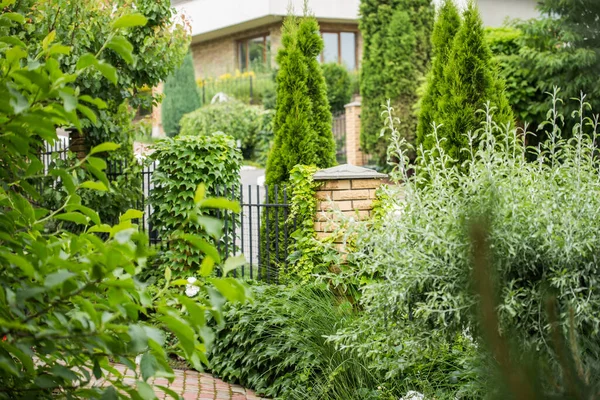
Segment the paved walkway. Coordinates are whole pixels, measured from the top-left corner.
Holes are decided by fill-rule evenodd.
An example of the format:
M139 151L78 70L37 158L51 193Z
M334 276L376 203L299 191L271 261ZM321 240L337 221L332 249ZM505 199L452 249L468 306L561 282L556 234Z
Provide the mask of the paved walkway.
M175 378L171 383L166 379L157 378L149 381L150 384L165 386L177 393L185 400L257 400L264 399L256 395L253 391L245 389L238 385L232 385L224 382L206 373L201 373L191 370L174 370ZM135 372L120 363L114 367L121 372L125 377L125 381L135 385ZM155 392L159 399L171 399L172 396L167 395L161 390L157 388Z

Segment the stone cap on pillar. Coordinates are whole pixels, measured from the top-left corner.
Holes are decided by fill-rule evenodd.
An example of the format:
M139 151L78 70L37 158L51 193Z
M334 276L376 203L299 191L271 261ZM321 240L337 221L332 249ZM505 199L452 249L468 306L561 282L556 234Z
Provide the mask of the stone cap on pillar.
M313 175L313 179L318 181L321 180L339 180L362 179L384 179L389 176L386 174L380 173L374 170L349 164L342 164L342 165L320 170Z

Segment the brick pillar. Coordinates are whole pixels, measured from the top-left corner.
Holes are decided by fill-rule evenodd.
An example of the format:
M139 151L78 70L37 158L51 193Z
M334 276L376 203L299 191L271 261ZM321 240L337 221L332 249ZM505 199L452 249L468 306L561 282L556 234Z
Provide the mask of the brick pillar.
M371 217L372 203L375 198L375 191L388 176L366 168L346 164L319 171L314 175L313 180L323 182L316 193L317 200L317 214L315 218L315 231L318 238L323 239L330 236L332 229L330 220L335 223L336 217L332 211L336 210L341 211L343 215L354 217L360 220L367 220ZM338 249L342 247L342 243L338 243Z
M360 118L361 108L361 103L360 100L345 105L346 131L346 142L347 162L352 165L361 166L365 164L365 158L360 146L360 138L361 122Z
M89 150L86 144L84 135L76 129L69 129L67 131L69 135L69 150L76 155L76 157L80 160L84 159L88 153Z

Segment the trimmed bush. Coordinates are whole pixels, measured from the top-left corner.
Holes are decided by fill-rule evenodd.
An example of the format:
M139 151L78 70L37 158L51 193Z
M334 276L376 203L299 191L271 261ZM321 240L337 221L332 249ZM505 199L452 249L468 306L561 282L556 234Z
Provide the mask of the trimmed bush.
M442 96L442 87L444 68L447 64L452 47L453 40L461 25L461 18L457 8L453 0L445 0L440 9L435 23L432 35L432 46L433 60L431 69L427 76L426 88L420 103L420 110L418 115L417 136L417 145L422 145L428 149L433 147L433 143L429 142L434 136L430 134L433 132L432 124L436 120L439 124L439 112L440 100Z
M379 128L382 121L381 114L383 107L389 98L402 122L401 133L407 140L413 142L416 125L413 109L417 101L417 91L420 81L425 75L429 67L431 51L430 37L434 19L434 9L431 0L362 0L360 4L360 28L363 35L363 56L360 81L362 101L361 122L361 146L366 152L375 156L378 164L382 166L386 166L386 153L389 142L389 136L382 136Z
M465 133L477 130L485 120L485 114L476 112L485 107L486 102L490 101L490 106L494 108L495 121L499 124L514 123L513 114L504 92L504 82L498 77L497 68L486 40L482 22L477 7L470 2L463 15L463 21L454 39L447 63L444 68L442 81L439 86L441 96L437 98L439 112L434 117L434 123L443 125L438 132L444 150L451 161L462 163L467 157L466 151L469 146L469 139ZM434 144L425 141L430 147Z
M352 85L350 75L345 67L337 63L324 63L322 67L327 87L327 96L332 114L344 112L344 106L350 102L352 94Z
M244 159L255 159L255 148L259 141L259 133L268 128L268 124L263 123L264 119L264 110L259 106L253 106L245 104L236 100L229 101L208 105L184 116L181 120L181 135L196 136L208 136L216 132L224 132L239 141Z
M192 54L188 53L184 59L182 65L170 76L165 80L164 87L164 99L162 105L162 120L163 128L167 136L172 137L176 135L180 132L180 121L184 114L194 111L200 107L200 100L195 82L194 69Z
M171 239L172 235L182 233L198 234L209 240L220 237L220 232L202 228L205 224L209 227L214 226L213 219L209 214L197 219L191 218L196 209L196 192L198 185L203 184L208 195L219 194L218 187L228 187L239 184L239 174L242 158L232 137L221 132L217 132L209 136L179 136L158 141L155 146L155 151L150 158L159 162L152 177L153 189L150 194L149 202L154 209L150 223L161 239L169 241L166 252L162 256L161 270L168 266L177 274L198 270L203 259L202 252L196 247L181 239ZM162 271L156 271L160 276Z
M321 68L316 59L323 49L323 43L316 18L306 16L299 18L290 15L284 22L282 36L282 45L277 56L277 62L280 68L277 75L277 105L274 123L275 140L267 163L266 176L266 184L278 184L288 181L291 169L298 164L311 165L326 168L334 165L336 149L331 127L331 114L327 100L326 87Z

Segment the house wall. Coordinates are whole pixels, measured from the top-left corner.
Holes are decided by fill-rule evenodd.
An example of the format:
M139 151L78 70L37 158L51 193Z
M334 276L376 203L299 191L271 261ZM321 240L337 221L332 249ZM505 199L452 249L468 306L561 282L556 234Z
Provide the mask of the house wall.
M507 18L512 19L529 19L538 17L540 15L536 8L537 0L478 0L477 2L485 26L495 27L502 26Z
M239 67L239 63L237 49L237 42L242 39L249 38L265 34L269 34L271 43L271 65L276 65L275 61L277 52L281 45L281 30L282 24L281 22L270 25L256 28L229 35L224 37L203 42L193 43L191 47L194 61L196 75L196 79L200 79L219 76L228 73L234 73ZM338 24L340 23L320 22L321 29L325 31L330 30L353 31L357 33L357 46L358 62L362 57L362 37L359 33L357 24L348 23Z

